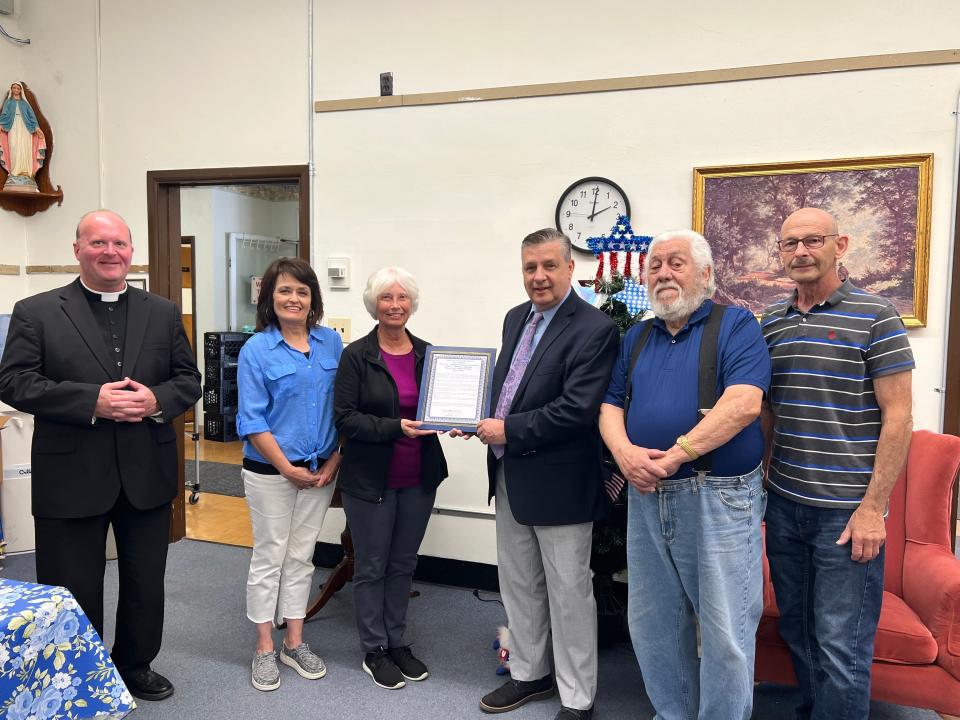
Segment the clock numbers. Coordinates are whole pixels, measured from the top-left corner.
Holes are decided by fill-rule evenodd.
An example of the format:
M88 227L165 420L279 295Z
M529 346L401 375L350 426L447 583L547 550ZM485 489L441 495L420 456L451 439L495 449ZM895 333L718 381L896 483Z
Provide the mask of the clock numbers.
M630 215L629 204L625 192L615 183L603 177L587 177L572 184L561 196L557 204L555 219L557 228L569 235L576 248L588 251L587 238L608 234L619 214Z

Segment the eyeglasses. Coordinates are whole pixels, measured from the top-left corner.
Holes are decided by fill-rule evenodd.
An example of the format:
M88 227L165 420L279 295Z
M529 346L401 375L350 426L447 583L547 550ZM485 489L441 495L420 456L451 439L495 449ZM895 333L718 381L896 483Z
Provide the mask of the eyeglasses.
M802 243L808 250L822 248L827 237L837 237L837 234L831 234L829 235L815 235L800 239L796 239L792 238L784 240L777 240L777 246L781 252L792 253L796 251L798 245Z

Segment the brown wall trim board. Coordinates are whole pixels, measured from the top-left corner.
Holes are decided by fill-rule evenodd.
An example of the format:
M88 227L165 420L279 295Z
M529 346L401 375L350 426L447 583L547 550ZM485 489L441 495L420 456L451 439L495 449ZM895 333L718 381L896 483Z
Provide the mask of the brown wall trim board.
M79 274L80 267L77 263L72 265L26 265L26 274ZM149 265L131 265L129 269L129 273L136 274L140 273L145 274L149 272Z
M938 65L960 63L960 49L940 50L861 56L718 69L624 77L461 90L380 97L368 97L315 101L315 109L317 113L500 100L685 86L769 79L846 72Z

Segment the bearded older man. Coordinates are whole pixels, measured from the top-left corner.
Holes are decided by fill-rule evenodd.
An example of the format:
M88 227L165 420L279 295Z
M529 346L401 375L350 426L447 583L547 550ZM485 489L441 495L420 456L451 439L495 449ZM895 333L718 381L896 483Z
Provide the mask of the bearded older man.
M657 719L670 720L701 718L748 719L752 713L754 638L762 609L762 558L761 522L766 502L761 469L764 444L758 417L770 377L770 361L756 319L745 309L715 305L711 300L715 287L712 253L704 237L688 229L662 233L651 242L644 275L655 318L632 327L624 339L600 413L600 432L629 485L627 542L629 583L628 615L634 648ZM702 661L697 656L696 620L701 627ZM717 375L700 390L701 371Z

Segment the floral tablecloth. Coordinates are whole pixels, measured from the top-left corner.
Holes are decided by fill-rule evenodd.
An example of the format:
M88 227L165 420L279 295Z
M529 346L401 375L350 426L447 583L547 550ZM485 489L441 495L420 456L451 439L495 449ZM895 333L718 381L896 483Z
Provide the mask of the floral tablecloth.
M72 595L64 588L39 585L0 578L0 716L10 720L58 720L62 718L79 719L96 717L121 718L137 707L96 632Z

